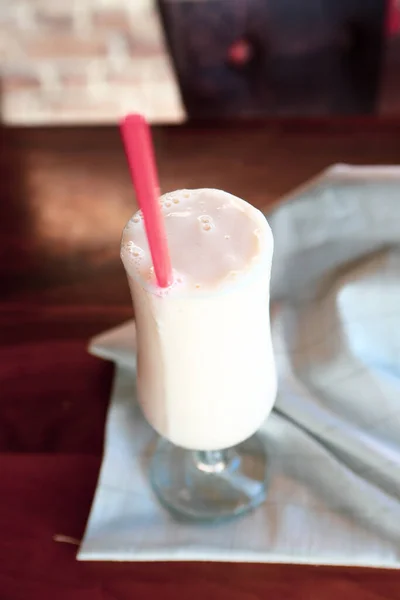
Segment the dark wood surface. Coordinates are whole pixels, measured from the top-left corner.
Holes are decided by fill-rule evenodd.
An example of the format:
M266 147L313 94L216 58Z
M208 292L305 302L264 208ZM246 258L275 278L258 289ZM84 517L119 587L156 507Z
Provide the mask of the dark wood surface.
M323 600L379 600L400 598L400 573L361 569L289 566L198 564L82 564L75 561L76 545L54 541L57 534L81 539L92 499L101 458L104 424L112 377L112 365L87 356L86 345L89 337L130 317L132 310L118 249L121 228L134 209L133 194L116 128L80 128L72 129L1 130L0 221L0 599L100 600L137 598L245 600L265 599ZM181 187L222 187L260 206L270 205L282 195L334 162L400 164L400 128L394 124L349 123L310 123L197 126L157 128L154 135L163 191Z

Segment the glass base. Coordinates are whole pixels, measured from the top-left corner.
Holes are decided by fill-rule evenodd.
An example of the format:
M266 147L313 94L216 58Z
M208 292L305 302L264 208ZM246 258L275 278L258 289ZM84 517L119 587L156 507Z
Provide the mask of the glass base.
M265 446L259 437L255 435L234 448L220 451L191 451L175 446L164 439L160 439L151 463L150 472L152 486L159 500L172 513L179 518L201 521L216 521L235 517L241 515L258 506L265 500L267 487L267 456Z

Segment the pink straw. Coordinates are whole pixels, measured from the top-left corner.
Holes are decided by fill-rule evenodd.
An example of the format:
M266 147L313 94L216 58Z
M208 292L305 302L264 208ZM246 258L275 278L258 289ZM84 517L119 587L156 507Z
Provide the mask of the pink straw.
M172 284L173 278L172 269L164 223L159 202L159 185L155 162L154 153L149 126L143 116L136 114L126 115L119 125L130 172L139 205L142 212L157 283L160 287L165 288Z

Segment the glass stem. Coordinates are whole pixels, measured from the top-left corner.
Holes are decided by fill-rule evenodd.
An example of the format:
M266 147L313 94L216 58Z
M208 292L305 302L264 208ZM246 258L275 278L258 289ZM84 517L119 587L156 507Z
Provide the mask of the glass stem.
M225 469L227 465L228 459L228 450L210 450L208 451L196 451L194 455L196 467L200 470L209 473L219 473Z

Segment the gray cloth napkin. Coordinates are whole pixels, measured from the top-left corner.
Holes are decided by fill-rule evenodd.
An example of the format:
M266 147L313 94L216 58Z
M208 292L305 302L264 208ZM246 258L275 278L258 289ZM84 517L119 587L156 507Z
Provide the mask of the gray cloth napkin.
M262 434L270 456L270 484L267 502L255 512L235 521L212 526L176 522L155 500L148 482L148 464L155 436L142 417L135 400L135 331L133 321L93 339L89 350L96 355L116 362L116 371L106 429L105 452L98 485L86 532L77 557L81 560L202 560L259 562L278 562L395 567L400 566L400 167L352 167L338 164L290 195L268 218L275 236L275 252L271 286L273 305L273 340L279 378L279 392L274 411L263 425Z

